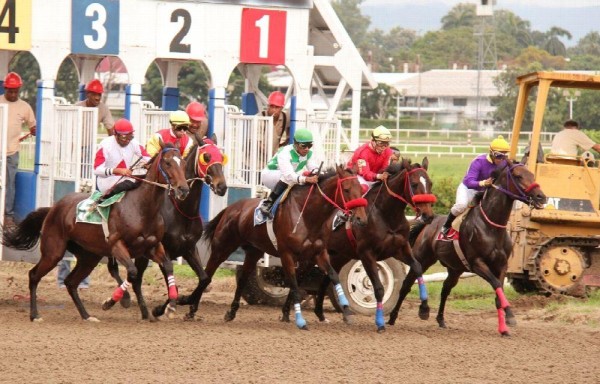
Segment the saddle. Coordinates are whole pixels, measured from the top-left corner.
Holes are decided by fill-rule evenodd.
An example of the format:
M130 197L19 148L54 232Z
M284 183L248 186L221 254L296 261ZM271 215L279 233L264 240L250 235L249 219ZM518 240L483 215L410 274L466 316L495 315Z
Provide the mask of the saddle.
M116 203L121 201L126 192L124 191L116 194L98 204L97 201L102 195L102 193L98 191L94 191L90 197L78 203L76 211L76 222L101 225L103 221L107 223L110 212L111 206Z

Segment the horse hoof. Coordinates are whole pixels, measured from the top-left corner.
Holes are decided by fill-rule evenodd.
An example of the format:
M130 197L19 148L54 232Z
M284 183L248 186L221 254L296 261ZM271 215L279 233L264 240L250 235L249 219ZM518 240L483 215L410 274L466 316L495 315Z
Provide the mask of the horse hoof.
M506 318L506 324L509 326L513 327L517 326L517 323L516 318L512 317L510 318Z
M233 321L235 319L235 315L234 315L230 312L229 311L225 314L224 319L227 322Z
M281 322L289 323L290 321L290 320L289 316L281 316L280 319Z
M386 330L385 326L379 326L377 330L378 333L384 333Z
M125 308L129 308L131 305L131 297L127 294L122 297L122 298L119 302L122 307Z
M446 329L447 327L445 323L446 322L441 321L443 322L438 322L439 328L441 328Z
M105 311L110 309L114 306L116 302L111 298L106 300L105 300L102 305L102 310L106 310Z
M422 320L428 320L430 316L430 313L428 312L424 313L426 312L419 312L419 318Z
M509 337L511 336L509 332L507 331L505 331L501 333L501 336L504 337Z
M348 325L352 325L354 322L353 317L351 316L344 316L343 318L344 322Z
M325 318L324 316L321 320L320 318L320 322L328 324L330 323L329 319Z
M169 305L165 310L165 316L169 319L174 319L175 317L176 312L176 308L173 306Z
M304 331L308 331L309 329L307 325L305 325L299 328L299 329Z
M84 321L96 323L98 323L101 321L98 318L91 316L86 319L84 319Z
M395 318L394 320L389 319L391 320L388 320L387 324L391 326L394 326L395 324L395 320L396 322Z
M31 321L34 322L43 322L43 318L39 317L35 318L32 318Z

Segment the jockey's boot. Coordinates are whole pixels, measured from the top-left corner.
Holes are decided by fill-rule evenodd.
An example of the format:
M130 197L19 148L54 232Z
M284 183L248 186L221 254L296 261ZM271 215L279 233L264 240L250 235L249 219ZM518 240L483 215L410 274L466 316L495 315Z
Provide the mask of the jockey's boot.
M271 213L271 210L275 202L288 186L285 182L279 181L275 186L267 198L263 201L259 207L259 209L264 216L272 219L273 217Z
M448 215L447 219L442 228L441 231L444 237L447 237L447 235L451 227L452 223L456 217L455 215L450 212Z

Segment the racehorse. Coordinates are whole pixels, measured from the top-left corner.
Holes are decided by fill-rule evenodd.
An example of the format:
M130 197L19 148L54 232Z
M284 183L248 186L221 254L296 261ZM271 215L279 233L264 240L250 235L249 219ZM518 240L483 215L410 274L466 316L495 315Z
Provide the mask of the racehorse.
M471 208L460 225L458 245L463 255L458 254L452 241L441 240L440 230L446 219L445 215L436 217L430 225L416 223L411 230L411 236L414 256L420 261L424 271L438 260L448 269L448 275L443 284L437 319L440 328L446 328L444 316L445 304L448 296L463 272L472 271L489 283L496 293L496 305L498 316L498 330L501 335L509 336L507 325L516 325L516 321L503 290L503 283L506 275L508 259L512 250L512 243L506 228L510 215L514 200L518 200L538 209L543 208L546 198L539 185L535 182L533 173L521 164L507 160L507 165L494 174L495 181L492 186L474 199ZM394 324L403 300L409 292L418 272L411 268L403 283L397 303L389 316L389 325ZM420 304L429 312L428 302L425 300Z
M239 308L241 295L250 275L256 267L257 262L265 252L280 258L286 279L290 285L295 306L296 326L301 329L308 329L300 308L300 298L296 276L296 264L313 266L317 264L321 270L329 276L336 286L336 290L344 310L344 319L350 322L350 313L347 300L343 294L337 274L330 264L326 246L330 231L331 222L326 223L334 211L342 208L357 225L366 224L365 201L361 196L361 188L354 170L346 170L338 165L335 170L331 169L325 175L320 175L318 184L311 186L296 186L291 189L288 195L276 212L272 228L268 229L268 224L254 225L255 211L260 199L248 199L240 200L221 211L208 225L203 236L210 241L211 255L206 267L209 279L203 286L207 286L219 265L240 245L245 251L244 267L238 281L234 299L225 317L226 322L234 319ZM276 241L272 241L268 233L272 229Z
M30 318L33 322L42 320L37 310L37 287L42 277L52 270L63 257L66 249L72 252L77 258L76 266L65 280L65 285L83 320L99 321L89 315L79 297L77 288L79 284L93 269L100 261L103 256L112 256L127 267L127 280L113 292L111 300L118 301L129 286L129 282L135 282L138 277L137 270L131 258L143 256L147 256L159 264L163 265L169 275L169 296L173 310L177 294L171 261L166 255L161 241L164 231L163 218L158 214L164 201L164 188L174 192L177 199L182 200L188 195L189 190L184 173L185 162L175 147L168 146L150 161L148 173L144 183L138 188L127 192L121 201L112 205L107 225L107 233L106 237L101 225L85 223L76 221L77 204L89 197L88 193L70 193L49 208L41 208L31 213L16 227L3 233L3 244L9 247L22 250L31 249L40 240L41 259L29 272L30 304ZM136 291L136 295L141 298L141 292Z
M189 194L183 201L178 202L171 196L165 195L163 204L160 212L165 224L165 231L162 241L167 256L172 260L182 256L199 278L199 282L207 277L202 266L196 245L203 233L202 219L199 215L199 210L203 185L207 184L215 194L222 196L226 193L227 189L223 168L227 158L219 149L213 140L200 138L197 145L191 148L186 158L185 176L191 185ZM197 296L198 286L190 296L179 295L177 305L190 305L190 309L185 319L193 320L198 306L198 301L189 301ZM120 286L122 282L118 272L118 264L109 261L108 268L110 273ZM142 276L148 264L148 258L137 258L135 262L140 277ZM157 317L163 314L169 302L168 300L163 305L154 309L153 315ZM148 308L142 308L142 319L148 318ZM167 279L166 271L162 268L163 276ZM113 306L108 304L102 308L107 309ZM141 283L142 278L138 278L135 283Z
M411 164L411 160L405 159L398 163L391 164L386 170L390 175L388 179L370 189L365 196L368 202L368 226L347 226L345 230L336 230L331 236L327 247L331 258L332 267L338 272L350 259L360 259L372 283L376 300L376 324L378 332L385 331L385 326L383 306L384 288L379 276L377 262L392 257L410 266L418 276L421 294L426 296L426 290L423 282L420 263L414 259L409 242L409 224L404 212L407 205L413 209L423 222L428 223L433 219L432 205L436 200L431 191L432 183L427 173L428 159L424 158L421 164ZM330 280L326 275L317 294L314 311L320 321L326 321L323 311L323 302ZM291 294L283 306L283 320L288 322Z

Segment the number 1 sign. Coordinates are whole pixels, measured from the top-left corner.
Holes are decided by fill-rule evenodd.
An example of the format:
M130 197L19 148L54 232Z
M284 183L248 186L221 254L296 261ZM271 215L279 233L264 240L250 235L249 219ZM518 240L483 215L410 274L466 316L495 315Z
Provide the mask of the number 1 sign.
M256 63L276 65L285 64L286 24L286 12L251 8L244 8L242 12L241 38L240 49L240 61L244 63Z

